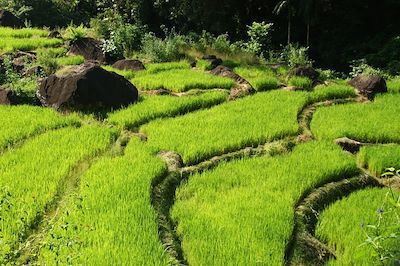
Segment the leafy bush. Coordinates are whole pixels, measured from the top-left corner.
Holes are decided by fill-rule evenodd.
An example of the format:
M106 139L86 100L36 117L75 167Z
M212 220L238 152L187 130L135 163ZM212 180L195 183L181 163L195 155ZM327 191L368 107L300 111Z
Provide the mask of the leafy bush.
M294 76L289 79L288 84L291 86L293 86L301 88L308 90L311 90L312 88L312 80L306 77L296 76Z
M118 50L122 51L127 58L135 51L140 51L142 42L142 37L144 33L144 28L137 25L131 24L125 24L115 29L113 33L113 40Z
M174 35L169 35L164 39L158 38L155 34L150 32L145 34L142 41L142 52L146 58L153 62L166 62L171 61L178 60L181 56L179 52L179 45L178 38Z
M283 50L281 54L281 56L282 60L288 63L289 67L294 68L300 66L311 66L313 62L309 59L308 54L308 48L304 47L301 47L296 44L288 44Z
M255 22L253 22L251 26L247 26L248 30L247 33L250 38L250 39L246 44L246 49L251 52L255 54L260 55L266 52L270 46L271 41L270 34L271 29L273 25L272 23L260 22L261 23Z
M87 31L89 30L82 25L84 24L78 25L80 26L75 26L72 24L70 24L66 29L63 35L63 38L68 40L72 43L76 42L78 40L87 36Z
M351 71L349 74L351 77L355 77L359 75L377 75L386 76L384 72L382 70L371 67L373 66L368 65L366 59L358 59L360 60L355 60L351 61L351 65L350 65L352 70Z

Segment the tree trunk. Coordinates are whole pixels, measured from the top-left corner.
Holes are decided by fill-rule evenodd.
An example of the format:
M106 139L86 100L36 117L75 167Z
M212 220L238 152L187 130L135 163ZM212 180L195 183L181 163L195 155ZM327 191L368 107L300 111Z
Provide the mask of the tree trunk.
M310 41L310 23L308 20L307 27L307 47L309 47Z
M288 46L291 42L291 13L289 10L288 21Z

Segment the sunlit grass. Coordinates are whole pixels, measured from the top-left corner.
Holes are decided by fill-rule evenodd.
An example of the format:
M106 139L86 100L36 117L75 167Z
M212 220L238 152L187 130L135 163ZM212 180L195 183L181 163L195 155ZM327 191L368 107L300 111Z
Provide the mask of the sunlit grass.
M227 92L219 92L209 92L198 95L177 97L169 96L152 96L146 97L141 101L128 107L128 108L110 114L108 118L108 122L119 125L125 128L133 128L152 120L159 118L172 117L181 114L187 113L194 110L209 107L224 102L227 98Z
M387 81L387 84L388 92L393 93L400 93L400 77L396 77L396 78L391 79Z
M41 37L47 37L49 33L49 31L43 29L33 28L28 28L16 29L8 27L0 27L0 38L4 38L8 37L15 38L22 38Z
M5 37L4 38L0 38L0 49L4 51L5 52L12 52L16 50L26 51L33 50L43 47L53 47L58 46L63 44L63 41L59 39L37 38L21 39L17 38Z
M177 69L159 72L152 74L148 74L136 75L131 81L137 88L141 90L145 90L166 89L172 91L178 92L182 92L187 91L191 89L210 89L215 88L230 89L234 85L234 81L230 79L209 74L200 71L180 69L176 70Z
M275 76L274 72L271 68L262 66L248 66L244 67L238 67L234 68L235 72L244 78L258 91L264 91L276 89L278 88L278 80Z
M1 232L0 251L0 264L5 263L6 256L19 241L24 239L28 231L39 215L43 214L46 207L55 197L63 178L67 176L78 162L85 158L90 157L107 148L110 144L114 134L110 129L103 129L99 127L91 126L77 129L69 128L47 133L28 141L20 148L3 154L0 158L0 202L5 203L0 210L0 224Z
M316 235L326 243L335 253L337 260L330 260L328 265L395 265L393 260L387 260L386 264L380 262L370 245L363 245L367 238L366 232L368 225L377 225L379 217L378 209L382 207L383 213L383 219L381 223L382 229L382 234L388 233L383 228L383 226L399 223L399 218L392 213L386 211L389 205L386 199L388 191L390 193L388 189L372 188L353 193L348 197L337 202L332 205L320 215L319 223L316 229ZM385 248L390 248L394 250L400 250L400 243L397 237L385 240L381 240L375 239L385 244ZM400 197L400 193L396 192L397 197Z
M400 95L396 94L381 95L375 98L374 102L361 104L359 103L320 108L317 110L311 123L311 128L315 135L319 139L333 139L341 137L347 137L361 141L372 142L400 142L400 103Z
M193 113L177 118L154 121L142 127L141 131L148 135L148 144L163 150L173 150L181 154L186 163L193 163L214 155L224 153L245 146L254 145L289 135L295 135L298 131L297 114L309 100L306 92L271 91L273 92L261 93L232 102L220 105L210 109Z
M306 77L296 76L294 76L289 79L288 84L290 86L292 86L305 89L306 90L311 90L312 88L312 80Z
M38 256L40 264L47 264L51 263L63 265L69 264L78 265L168 265L168 258L159 239L155 212L151 205L150 188L153 180L166 172L166 166L161 160L152 155L152 151L147 149L145 144L136 139L132 139L125 151L124 156L115 158L104 158L99 161L82 177L77 199L70 201L70 205L61 216L61 218L50 231Z
M175 204L171 214L178 225L177 231L182 241L183 250L190 265L285 265L285 250L293 230L294 222L294 206L304 192L320 184L356 174L357 170L354 160L343 152L333 143L314 143L297 145L292 153L283 156L254 158L245 159L220 165L215 170L191 176L188 182L178 189Z
M366 167L375 175L379 176L383 173L386 168L395 167L396 169L400 169L400 145L390 145L384 146L378 145L380 146L366 146L361 148L360 152L357 156L358 163L362 166Z

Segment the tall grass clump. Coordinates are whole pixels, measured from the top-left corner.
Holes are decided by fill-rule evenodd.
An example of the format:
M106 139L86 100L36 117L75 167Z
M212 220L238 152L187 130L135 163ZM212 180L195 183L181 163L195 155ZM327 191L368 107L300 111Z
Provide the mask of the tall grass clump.
M356 97L357 96L355 91L354 88L348 85L333 84L328 86L324 85L318 85L314 88L312 93L311 96L311 101L313 102L317 102L330 99L343 99L347 98Z
M106 157L100 160L82 177L77 197L70 202L74 204L66 209L59 220L50 231L38 255L40 264L105 265L168 265L168 258L158 236L158 226L156 222L156 214L151 204L150 190L153 180L166 173L167 169L164 163L152 154L151 150L147 149L146 145L137 139L132 139L128 145L122 157L110 158Z
M223 77L215 76L203 72L187 69L179 69L173 70L159 72L155 74L139 75L135 76L131 81L138 89L142 90L146 90L165 89L176 92L182 92L187 91L193 89L211 89L215 88L230 89L234 84L233 80Z
M17 29L6 27L0 27L0 38L7 38L5 37L12 38L23 38L25 39L35 37L47 37L49 33L47 30L34 28L27 28Z
M74 125L79 125L80 123L78 118L73 116L63 116L51 109L22 105L20 106L0 106L0 123L3 127L0 131L0 150L32 135L43 132L50 129L54 129Z
M165 96L152 96L146 97L138 103L130 106L128 108L109 114L108 121L113 124L119 125L125 128L131 129L158 118L172 117L199 109L206 108L226 101L227 97L227 92L222 92L219 91L215 92L209 92L198 95L177 97Z
M63 184L63 179L71 173L72 168L82 160L94 156L108 147L114 137L115 132L95 126L89 126L77 129L69 128L47 133L28 141L20 148L3 154L0 158L0 176L1 190L0 201L7 203L0 210L1 239L0 246L0 264L7 264L5 260L16 247L19 241L24 239L31 228L35 226L36 221L44 212L61 188Z
M388 92L393 93L400 93L400 77L396 77L396 78L391 79L387 81L387 84Z
M303 92L295 93L284 91L274 91L261 93L232 102L226 103L215 107L176 118L154 121L142 127L141 131L148 135L148 144L162 150L173 150L182 155L185 163L189 164L198 162L213 155L220 154L243 147L257 144L291 135L296 135L298 131L297 115L308 100L307 93Z
M290 240L294 227L294 212L295 205L305 192L324 183L355 175L358 171L353 159L349 155L345 154L334 143L324 143L312 142L296 146L292 153L283 156L250 158L222 164L218 166L215 170L193 175L183 186L178 189L176 196L176 202L172 210L172 217L178 224L177 231L182 241L183 251L190 265L285 265L285 250Z
M247 67L241 66L243 67L238 67L234 68L234 72L235 72L250 82L253 87L258 91L264 91L276 89L278 88L278 80L275 76L274 72L271 68L260 66L245 66Z
M377 176L379 176L383 173L386 168L395 167L396 169L400 169L400 145L396 145L391 145L380 146L382 145L376 146L368 146L362 147L360 151L357 156L357 160L360 165L367 168L374 174Z
M329 261L327 265L395 265L399 258L399 224L399 212L390 211L390 197L398 198L397 205L400 201L400 193L389 189L371 188L353 193L348 197L341 200L332 205L321 214L316 230L316 235L326 243L335 252L336 258ZM380 252L385 252L392 250L398 257L388 257L382 259ZM374 235L369 232L379 230L379 234ZM389 234L395 233L392 237ZM374 244L377 249L373 248ZM397 224L397 232L392 230L396 230Z
M190 69L191 67L189 62L185 60L181 60L183 61L170 62L162 63L158 63L146 64L146 73L153 74L155 74L164 71L173 70L177 70Z
M338 105L330 107L324 107L317 110L311 123L311 128L315 135L319 139L333 139L341 137L347 137L361 141L368 142L400 142L400 118L399 114L400 112L400 95L396 94L378 95L373 102L361 104L356 104Z
M3 37L5 38L0 38L0 50L3 50L3 52L12 52L17 50L24 51L34 50L38 48L46 47L55 47L63 44L63 41L59 39L37 38L23 39L7 37Z
M311 90L312 88L313 83L312 80L307 77L297 76L292 76L288 81L288 85L291 86L292 86L305 89L306 90Z

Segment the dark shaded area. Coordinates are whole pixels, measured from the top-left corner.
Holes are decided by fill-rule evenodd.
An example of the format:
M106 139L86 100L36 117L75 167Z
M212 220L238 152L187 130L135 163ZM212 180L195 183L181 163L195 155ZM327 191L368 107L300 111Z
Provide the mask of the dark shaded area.
M25 5L32 7L31 11L26 13L23 18L32 21L32 25L43 26L66 26L72 21L76 24L84 23L89 24L90 19L102 13L107 12L120 15L126 23L135 23L141 25L147 25L149 30L161 36L164 34L160 24L170 29L174 27L177 32L185 34L192 32L200 33L205 30L214 34L221 34L228 33L232 40L239 40L247 38L247 26L254 21L265 21L274 23L272 37L273 48L278 49L287 42L287 10L284 9L280 15L275 15L273 11L279 0L150 0L80 0L74 1L56 0L39 0L35 1L19 0L17 7ZM400 0L354 0L350 2L345 0L293 0L294 6L291 40L307 46L307 25L309 25L309 40L311 57L316 63L317 67L331 68L347 72L349 65L349 61L367 57L370 64L383 68L388 68L387 64L392 60L390 69L395 68L400 69L399 51L400 41L394 41L396 36L400 36Z

